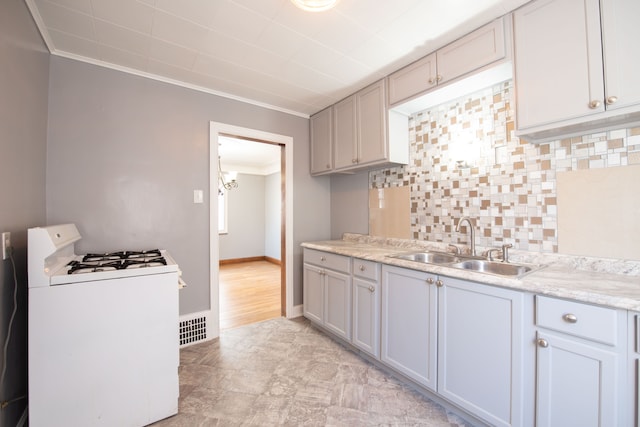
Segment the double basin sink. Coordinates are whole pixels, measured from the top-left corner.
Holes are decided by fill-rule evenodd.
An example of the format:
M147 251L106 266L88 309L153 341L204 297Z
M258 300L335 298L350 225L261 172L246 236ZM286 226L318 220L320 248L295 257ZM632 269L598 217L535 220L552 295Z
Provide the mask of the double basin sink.
M542 266L492 261L478 257L459 255L444 252L430 251L422 251L393 255L389 257L428 264L444 265L448 267L477 272L509 277L519 277L536 270L542 267Z

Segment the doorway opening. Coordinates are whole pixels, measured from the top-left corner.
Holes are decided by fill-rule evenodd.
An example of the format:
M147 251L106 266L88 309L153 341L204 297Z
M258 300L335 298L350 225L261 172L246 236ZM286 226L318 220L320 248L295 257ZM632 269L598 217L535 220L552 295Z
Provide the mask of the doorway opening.
M224 202L218 198L219 177L219 166L225 172L229 171L224 159L219 159L220 143L225 144L225 139L230 137L233 141L252 142L264 147L268 145L278 147L280 160L279 189L279 230L280 260L280 316L290 316L293 310L292 233L292 205L293 179L291 167L293 162L292 137L224 124L211 122L210 127L210 285L211 314L208 323L212 337L218 337L221 326L221 285L222 269L236 261L253 261L252 256L235 258L227 253L221 258L220 240L226 236L218 234L218 225L221 214L219 209ZM266 255L257 257L273 263L276 257ZM242 179L238 179L238 188L242 187ZM228 192L230 197L237 189L233 189ZM272 235L270 241L275 242ZM271 183L271 188L277 184ZM236 262L240 266L244 263ZM238 242L241 246L244 242ZM230 211L229 216L234 214Z
M282 208L285 188L282 184L282 157L283 145L223 135L219 137L218 153L220 173L218 185L219 271L220 328L223 330L284 316L284 303L281 296L285 293L281 258L283 237Z

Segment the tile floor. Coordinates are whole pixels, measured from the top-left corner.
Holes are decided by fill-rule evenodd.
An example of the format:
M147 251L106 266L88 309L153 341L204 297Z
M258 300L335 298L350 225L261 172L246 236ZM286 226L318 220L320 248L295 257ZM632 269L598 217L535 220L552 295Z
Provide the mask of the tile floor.
M153 427L194 426L464 426L469 425L365 360L316 329L304 318L289 320L279 318L223 331L219 339L187 347L181 350L179 414L156 423Z

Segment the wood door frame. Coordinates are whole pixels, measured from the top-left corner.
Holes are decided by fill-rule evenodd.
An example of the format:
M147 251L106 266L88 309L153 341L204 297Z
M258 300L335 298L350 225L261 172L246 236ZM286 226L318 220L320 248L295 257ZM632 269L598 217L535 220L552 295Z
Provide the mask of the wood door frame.
M208 329L211 333L211 338L218 337L220 333L219 312L219 239L217 222L218 218L218 182L218 136L231 136L249 140L280 145L281 149L281 271L281 307L283 316L290 318L293 314L293 180L293 138L289 136L270 133L248 128L240 127L212 121L210 125L210 177L209 181L210 233L210 315L208 319Z

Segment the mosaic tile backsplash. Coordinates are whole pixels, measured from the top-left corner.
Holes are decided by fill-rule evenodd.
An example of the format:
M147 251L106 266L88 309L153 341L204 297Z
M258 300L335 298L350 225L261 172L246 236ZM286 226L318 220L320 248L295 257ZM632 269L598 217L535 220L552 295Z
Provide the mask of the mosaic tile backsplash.
M370 189L410 186L411 220L412 239L442 242L467 243L467 234L455 232L455 225L461 216L474 218L476 234L476 245L483 247L495 247L509 242L517 249L538 252L558 252L556 173L565 171L623 166L640 163L640 127L592 134L535 145L514 136L513 84L510 80L457 100L417 113L410 117L410 163L404 166L369 172Z

